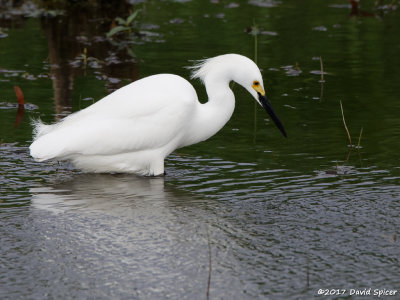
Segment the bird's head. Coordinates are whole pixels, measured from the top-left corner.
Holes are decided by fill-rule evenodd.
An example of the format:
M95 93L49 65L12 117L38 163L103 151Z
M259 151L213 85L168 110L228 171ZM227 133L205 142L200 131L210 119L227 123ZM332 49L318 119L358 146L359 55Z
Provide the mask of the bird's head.
M286 132L282 123L275 112L271 104L266 95L264 87L261 73L259 69L255 63L251 60L243 56L242 62L239 67L242 70L234 72L234 76L233 80L244 87L254 98L266 111L275 124L285 137L287 137Z
M199 61L195 66L191 67L192 71L192 78L198 78L207 84L211 85L215 82L220 83L222 78L227 83L232 80L236 82L247 90L262 107L266 110L270 117L285 137L287 137L285 130L282 124L267 98L264 87L261 73L257 65L250 59L244 56L236 54L227 54Z

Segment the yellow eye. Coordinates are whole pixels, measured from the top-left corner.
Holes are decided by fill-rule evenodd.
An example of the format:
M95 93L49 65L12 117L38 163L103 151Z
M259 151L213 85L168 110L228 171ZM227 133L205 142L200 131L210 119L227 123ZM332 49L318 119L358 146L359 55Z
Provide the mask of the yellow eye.
M253 80L253 84L252 86L254 90L258 93L260 93L263 97L265 94L265 92L262 87L259 81L255 80L254 82Z

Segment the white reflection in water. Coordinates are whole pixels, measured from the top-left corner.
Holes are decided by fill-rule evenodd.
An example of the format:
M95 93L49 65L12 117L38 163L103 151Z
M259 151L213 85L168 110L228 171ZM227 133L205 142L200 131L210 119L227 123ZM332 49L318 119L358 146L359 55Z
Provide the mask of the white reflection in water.
M57 291L50 292L54 296L72 295L76 297L108 298L112 295L123 298L154 297L178 298L180 294L191 298L204 294L208 271L208 252L204 220L195 218L193 213L183 203L190 205L191 198L184 194L176 193L165 188L165 178L147 178L125 175L86 174L77 176L73 180L46 187L32 188L30 225L33 243L40 249L40 256L32 258L28 264L34 268L38 265L45 265L47 270L39 276L42 280L53 282L61 280L65 283L61 286L56 283ZM86 290L91 285L94 289Z
M167 200L175 197L164 189L164 178L160 177L150 178L139 177L132 175L92 174L85 174L76 177L72 180L51 186L47 186L29 189L32 194L31 207L45 209L54 212L60 212L71 209L90 210L97 210L115 214L125 214L133 209L154 207L163 208Z
M204 298L206 290L209 267L208 243L211 243L212 269L211 294L217 298L225 296L231 299L243 299L243 293L254 296L260 294L260 287L255 281L243 275L253 269L251 261L245 259L250 255L245 249L247 244L241 245L248 233L242 229L244 224L237 224L231 217L225 218L223 213L226 208L225 203L210 199L203 199L173 188L166 178L147 178L125 175L84 174L76 176L70 181L31 189L31 227L33 232L32 239L41 252L41 257L46 257L46 262L33 258L29 264L41 265L61 276L68 268L73 270L72 276L65 279L69 284L78 281L85 285L94 285L97 289L96 293L86 291L80 286L71 287L75 296L108 296L114 294L122 296L127 293L132 296L150 298L180 298L184 295L188 299ZM66 291L61 288L55 295L65 295ZM45 273L42 279L48 280L49 274ZM228 292L225 288L227 285L231 287ZM210 234L207 238L207 227ZM77 256L80 262L74 261ZM244 250L244 256L239 255Z

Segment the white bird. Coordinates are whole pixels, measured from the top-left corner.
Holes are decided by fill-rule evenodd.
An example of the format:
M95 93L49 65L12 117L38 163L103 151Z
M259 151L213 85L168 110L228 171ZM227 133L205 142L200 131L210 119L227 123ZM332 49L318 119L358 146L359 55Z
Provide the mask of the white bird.
M286 137L284 128L266 97L260 70L254 62L248 58L237 54L226 54L200 61L193 68L192 78L200 78L205 85L209 100L203 104L199 102L196 92L192 85L182 77L171 74L158 74L141 79L119 89L90 106L65 118L56 124L46 125L39 120L34 122L34 140L30 147L30 154L37 162L51 159L71 161L76 167L86 172L121 172L152 176L164 174L164 159L176 149L206 140L219 131L229 120L234 110L235 104L234 94L229 86L231 80L243 86L268 113L282 133Z

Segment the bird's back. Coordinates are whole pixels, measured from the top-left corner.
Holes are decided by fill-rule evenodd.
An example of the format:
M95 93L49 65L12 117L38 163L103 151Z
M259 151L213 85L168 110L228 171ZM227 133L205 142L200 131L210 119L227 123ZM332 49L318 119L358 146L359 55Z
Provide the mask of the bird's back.
M108 155L162 148L171 143L179 143L179 138L184 132L184 126L190 118L198 102L196 93L191 84L180 76L169 74L159 74L136 81L116 91L85 109L71 115L55 125L45 125L37 122L36 128L37 136L30 147L31 155L39 161L50 159L68 159L77 155Z

